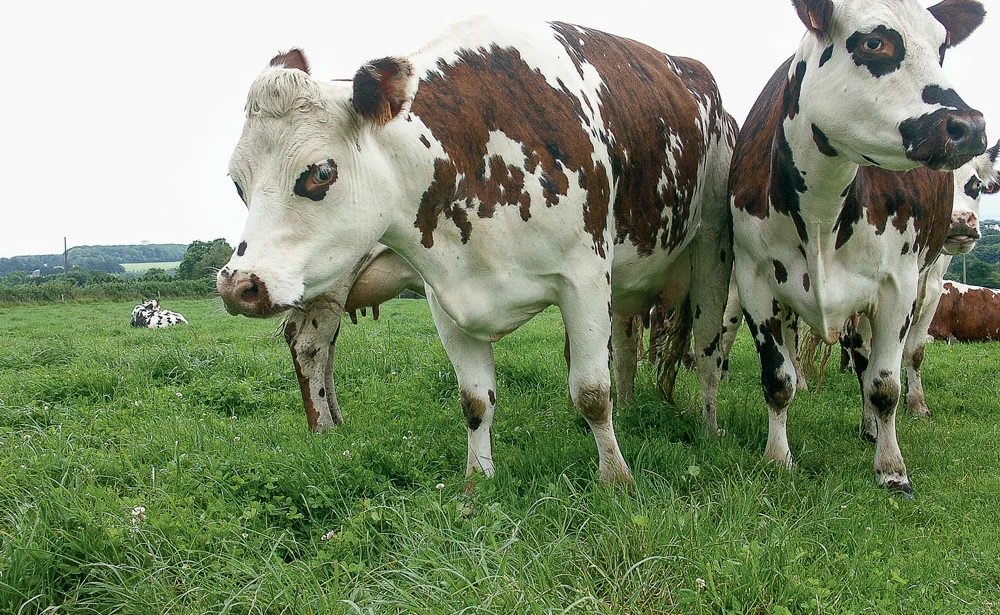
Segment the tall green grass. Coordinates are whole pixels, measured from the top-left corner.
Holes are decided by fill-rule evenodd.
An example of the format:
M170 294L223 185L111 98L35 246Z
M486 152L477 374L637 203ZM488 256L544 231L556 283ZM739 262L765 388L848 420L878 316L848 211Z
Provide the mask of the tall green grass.
M217 300L174 300L163 307L184 313L191 325L161 330L133 329L127 323L133 303L0 308L0 613L627 613L995 613L1000 611L1000 490L998 344L929 347L924 369L932 420L898 416L899 437L918 496L907 501L874 487L871 446L857 438L860 400L855 379L830 366L821 395L798 394L789 423L796 468L790 473L761 461L767 429L756 357L748 336L739 337L731 363L732 381L721 391L720 420L729 433L720 441L702 439L695 376L682 373L675 409L656 398L652 368L641 366L635 404L616 409L617 435L637 480L634 497L597 484L596 451L583 419L567 406L560 317L551 309L496 345L499 397L494 441L497 477L477 481L474 495L464 492L465 429L452 372L422 301L393 301L383 307L380 322L346 323L338 344L337 392L348 423L328 434L309 435L287 349L274 322L229 317Z

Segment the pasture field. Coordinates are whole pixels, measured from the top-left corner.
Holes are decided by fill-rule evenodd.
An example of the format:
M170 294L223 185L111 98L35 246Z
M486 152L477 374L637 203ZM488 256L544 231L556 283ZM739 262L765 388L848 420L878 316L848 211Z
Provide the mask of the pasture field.
M150 269L157 268L166 271L176 270L182 261L174 261L172 262L157 262L135 263L121 263L121 265L127 273L144 273Z
M495 346L499 389L494 436L497 478L477 481L474 494L464 492L465 428L453 374L422 301L395 300L383 306L380 322L345 323L338 345L337 389L347 424L324 435L308 434L289 354L276 322L228 317L217 299L171 302L192 324L163 330L132 329L127 322L134 303L98 303L0 308L0 613L241 614L459 613L548 614L743 613L1000 613L1000 385L1000 345L929 346L924 368L932 419L898 418L899 438L916 491L913 501L889 494L873 484L873 446L859 440L860 400L855 379L830 365L821 394L799 393L791 410L789 435L797 466L791 473L761 461L767 430L756 355L744 330L733 352L731 382L721 388L720 421L729 434L719 441L702 437L695 375L682 372L676 409L657 399L650 366L640 368L635 404L615 409L619 440L636 478L634 497L596 483L596 449L585 422L567 405L561 322L552 308Z

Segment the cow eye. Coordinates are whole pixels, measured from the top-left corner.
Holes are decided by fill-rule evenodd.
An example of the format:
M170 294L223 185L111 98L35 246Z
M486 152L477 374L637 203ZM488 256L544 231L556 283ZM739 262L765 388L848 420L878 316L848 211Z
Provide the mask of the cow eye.
M234 184L239 197L245 203L247 202L246 201L244 193L239 184L234 180Z
M297 178L294 188L294 194L316 201L323 199L331 185L337 181L338 177L337 165L332 159L312 164Z
M866 51L873 52L877 52L881 50L883 46L883 42L881 38L875 37L869 37L864 42L864 47Z
M328 183L332 177L332 170L329 164L323 163L315 167L314 174L314 181L320 184Z

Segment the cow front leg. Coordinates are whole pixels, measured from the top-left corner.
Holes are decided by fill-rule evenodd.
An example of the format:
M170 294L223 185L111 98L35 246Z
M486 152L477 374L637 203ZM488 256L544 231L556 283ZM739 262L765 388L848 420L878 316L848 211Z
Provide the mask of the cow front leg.
M292 357L309 429L315 432L321 432L344 422L336 397L333 382L334 344L339 333L341 309L337 299L322 295L307 303L303 308L291 311L285 321L284 335Z
M496 400L496 387L494 357L491 343L475 339L462 331L438 303L432 291L428 287L427 298L439 337L455 371L459 389L461 407L466 421L468 441L466 475L468 479L478 472L492 478L495 472L492 445L492 425Z
M910 308L903 301L881 301L879 311L871 316L872 342L871 356L860 377L864 394L865 413L874 416L877 431L874 467L878 484L909 494L912 490L903 458L897 442L895 419L901 389L900 370L905 336L909 322ZM856 363L858 370L862 367Z
M610 344L612 314L609 291L605 294L597 291L591 294L582 293L564 300L560 306L570 350L569 383L570 394L576 407L591 427L598 448L600 479L605 482L622 481L631 490L633 483L631 473L621 453L613 427L612 406L610 395L611 383L608 348ZM596 297L607 297L606 311L600 306L602 302Z
M758 353L761 366L761 384L769 415L768 441L764 453L765 458L782 466L792 468L792 458L787 439L787 413L796 391L796 374L792 353L788 347L789 328L782 314L784 310L768 291L766 282L758 282L752 278L751 284L740 284L740 293L746 322Z

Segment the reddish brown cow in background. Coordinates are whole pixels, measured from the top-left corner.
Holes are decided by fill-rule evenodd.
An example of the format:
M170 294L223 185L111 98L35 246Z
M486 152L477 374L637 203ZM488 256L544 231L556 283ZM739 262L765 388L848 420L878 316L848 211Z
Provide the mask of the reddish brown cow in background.
M1000 290L963 284L949 281L944 283L944 289L929 330L930 335L936 339L952 341L971 342L1000 340Z

